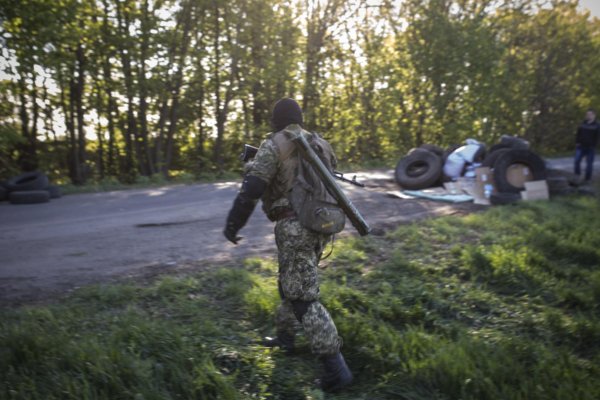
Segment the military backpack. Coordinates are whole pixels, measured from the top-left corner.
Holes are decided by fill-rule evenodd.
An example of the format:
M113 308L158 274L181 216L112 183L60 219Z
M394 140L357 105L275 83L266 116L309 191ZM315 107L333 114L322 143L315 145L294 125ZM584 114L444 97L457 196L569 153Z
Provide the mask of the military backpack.
M287 198L299 221L303 226L313 231L326 234L334 234L343 230L345 223L345 213L339 206L313 167L301 154L290 140L297 134L303 134L314 151L329 171L333 174L335 159L332 147L327 141L317 134L308 132L295 125L286 128L285 134L278 137L275 141L279 148L285 148L289 149L280 153L282 165L289 165L288 161L294 156L298 157L292 172L292 184L287 194ZM287 143L282 143L284 136Z

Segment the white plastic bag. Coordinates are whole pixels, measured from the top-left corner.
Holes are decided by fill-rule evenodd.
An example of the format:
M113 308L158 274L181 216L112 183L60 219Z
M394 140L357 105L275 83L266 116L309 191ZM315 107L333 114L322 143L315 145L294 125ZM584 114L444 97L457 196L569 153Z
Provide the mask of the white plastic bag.
M455 179L461 176L466 162L460 153L458 153L455 151L449 155L443 167L443 171L446 176L450 178Z
M481 144L477 141L473 139L467 139L465 145L458 148L448 156L443 168L445 175L450 178L455 179L461 176L464 169L465 164L469 164L473 163L475 156L481 147Z

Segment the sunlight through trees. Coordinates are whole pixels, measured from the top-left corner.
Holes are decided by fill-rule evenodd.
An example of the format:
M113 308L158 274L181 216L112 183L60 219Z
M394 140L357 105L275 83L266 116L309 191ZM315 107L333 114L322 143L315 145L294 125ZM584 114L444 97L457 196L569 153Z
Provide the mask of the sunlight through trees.
M575 127L586 108L599 105L600 22L578 8L578 1L558 0L549 5L540 0L376 0L231 0L0 0L0 177L39 167L56 179L77 184L111 178L131 183L141 176L169 176L183 171L198 176L241 168L237 158L242 142L259 143L269 131L269 111L276 100L289 95L303 104L308 128L318 131L332 142L340 159L347 164L380 164L396 160L401 153L426 141L447 146L471 137L490 143L503 134L523 135L542 151L557 152L571 149Z

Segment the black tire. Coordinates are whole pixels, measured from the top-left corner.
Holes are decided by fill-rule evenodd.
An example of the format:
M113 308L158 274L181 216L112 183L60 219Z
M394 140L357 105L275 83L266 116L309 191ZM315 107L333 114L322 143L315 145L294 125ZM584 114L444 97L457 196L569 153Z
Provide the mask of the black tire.
M408 169L406 173L411 177L417 177L421 175L427 170L428 166L425 164L417 166L414 166ZM405 157L411 156L412 155L416 153L431 153L430 151L420 147L418 148L411 148Z
M49 194L51 199L54 199L62 197L62 192L59 186L54 185L50 185L44 190L48 191Z
M474 155L473 160L474 163L482 163L486 156L486 146L483 144L481 144L480 143L479 148Z
M429 152L429 150L419 147L415 148L412 148L408 151L406 155L408 155L412 154L416 152Z
M555 169L551 169L547 168L546 171L547 180L549 181L555 178L565 178L568 184L570 186L568 187L579 186L580 182L580 177L571 172L562 170ZM550 182L548 182L548 183L550 187Z
M498 192L513 193L517 193L523 190L525 186L514 186L508 179L507 172L512 165L519 164L528 167L529 171L528 180L534 181L546 179L546 168L543 159L531 151L527 150L509 150L499 155L494 164L494 179Z
M8 180L7 185L9 192L24 191L34 191L43 190L48 187L49 183L47 176L39 171L33 172L28 172L12 178Z
M430 144L424 144L419 147L419 148L427 150L439 156L439 157L443 157L444 153L444 149L436 145Z
M2 186L0 186L0 201L2 201L7 200L8 196L8 193L6 189Z
M511 151L511 149L507 148L501 148L489 153L484 159L484 160L482 164L483 167L488 167L492 169L493 169L497 159L503 154L509 151Z
M411 177L416 177L420 176L424 173L425 173L428 168L428 164L417 164L419 165L414 165L407 170L406 173ZM416 153L423 153L428 154L432 153L430 151L423 148L412 148L407 155L407 156L411 156L415 154Z
M396 167L395 174L396 182L402 187L406 189L415 190L424 189L432 186L437 182L441 175L442 171L442 158L429 151L424 150L422 151L415 151L400 160Z
M518 203L521 199L521 195L518 193L492 193L490 197L490 203L493 205L504 205Z
M575 188L570 187L567 189L556 191L550 191L550 195L553 196L567 196L572 195L577 193L577 189Z
M510 146L504 144L498 143L499 144L492 145L489 150L487 154L489 155L498 150L510 148Z
M10 202L13 204L32 204L45 203L50 200L50 193L45 190L31 190L29 191L15 191L10 193L9 196Z
M516 136L504 135L501 138L500 144L506 145L508 147L514 149L528 150L530 147L530 145L528 141L522 138Z
M547 181L548 188L550 193L561 193L570 190L570 186L569 181L566 177L562 176L557 176L553 177L547 177L546 181Z

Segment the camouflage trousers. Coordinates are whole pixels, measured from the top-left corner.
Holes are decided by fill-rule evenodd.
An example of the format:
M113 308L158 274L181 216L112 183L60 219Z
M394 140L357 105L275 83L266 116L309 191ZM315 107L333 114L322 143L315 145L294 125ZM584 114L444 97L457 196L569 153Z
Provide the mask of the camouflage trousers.
M298 320L296 316L298 309L302 309L301 323L305 333L310 342L313 354L337 354L341 345L341 339L338 335L336 327L330 315L326 309L319 301L318 264L324 248L330 239L329 235L320 234L306 229L294 218L287 218L277 222L275 229L275 236L278 249L279 277L278 283L282 301L276 313L276 323L278 333L286 333L294 335Z

